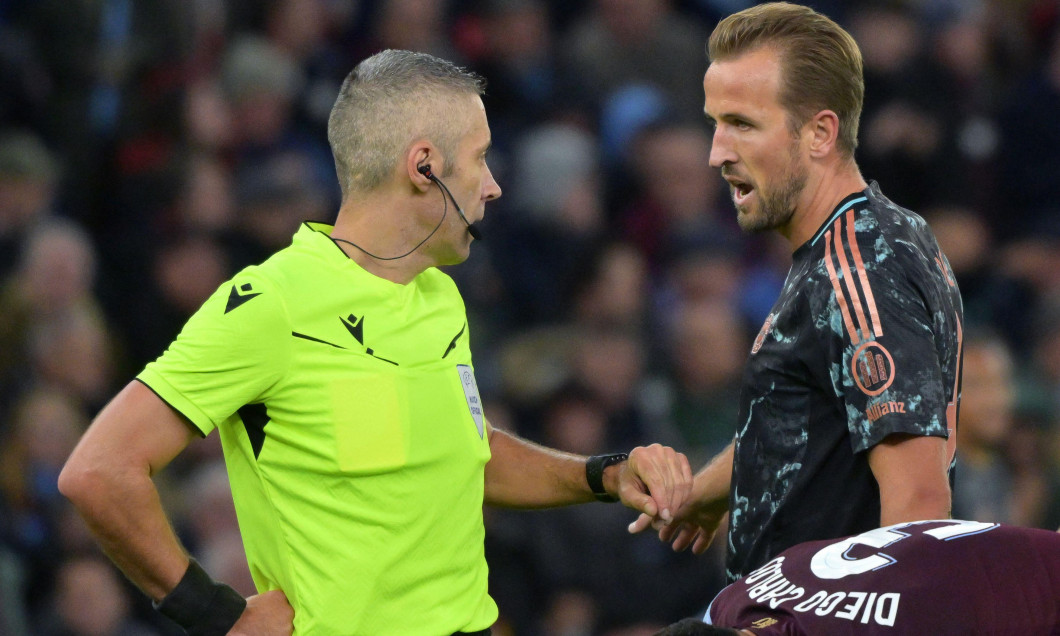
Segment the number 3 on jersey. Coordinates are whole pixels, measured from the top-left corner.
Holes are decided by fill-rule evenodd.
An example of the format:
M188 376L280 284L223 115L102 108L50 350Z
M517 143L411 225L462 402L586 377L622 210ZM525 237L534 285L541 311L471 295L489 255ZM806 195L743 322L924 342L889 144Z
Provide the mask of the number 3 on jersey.
M920 525L942 523L947 524L922 531L926 535L945 541L989 531L999 526L995 523L986 523L957 520L945 520L943 521L922 521L898 524L882 528L875 529L830 545L818 551L810 561L811 572L819 578L833 580L878 569L895 563L896 559L881 551L860 558L852 557L851 552L855 545L863 545L881 550L911 536L911 532L903 532Z

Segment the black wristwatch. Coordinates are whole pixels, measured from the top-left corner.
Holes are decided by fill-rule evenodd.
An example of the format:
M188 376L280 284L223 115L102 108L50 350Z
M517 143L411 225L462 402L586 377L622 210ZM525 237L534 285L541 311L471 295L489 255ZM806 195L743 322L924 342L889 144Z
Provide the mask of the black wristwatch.
M586 479L590 489L598 501L611 503L619 501L619 499L609 494L605 489L603 483L603 474L606 467L628 460L628 453L619 453L617 454L593 455L588 458L586 462Z

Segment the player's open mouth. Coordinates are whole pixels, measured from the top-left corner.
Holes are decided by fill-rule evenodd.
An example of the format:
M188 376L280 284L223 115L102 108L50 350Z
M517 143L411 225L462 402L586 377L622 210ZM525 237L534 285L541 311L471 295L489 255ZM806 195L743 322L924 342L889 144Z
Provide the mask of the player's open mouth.
M740 206L744 204L753 192L754 188L750 184L734 181L730 181L730 185L732 192L733 200L736 205Z

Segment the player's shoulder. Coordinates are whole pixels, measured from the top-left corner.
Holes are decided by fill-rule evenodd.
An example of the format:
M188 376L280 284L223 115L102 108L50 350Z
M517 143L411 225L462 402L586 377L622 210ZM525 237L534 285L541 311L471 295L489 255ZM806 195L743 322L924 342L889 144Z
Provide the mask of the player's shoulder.
M848 251L865 269L868 274L888 271L892 273L905 272L915 276L921 276L917 272L931 265L939 255L939 248L929 225L920 215L891 201L880 190L874 181L864 192L864 201L852 207L851 212L845 219L839 219L844 225L843 229L837 228L837 235L841 235L836 246L836 251Z
M888 241L904 241L932 235L929 225L919 214L892 201L883 194L876 182L872 182L865 192L865 203L860 207L859 222L866 234L875 234Z

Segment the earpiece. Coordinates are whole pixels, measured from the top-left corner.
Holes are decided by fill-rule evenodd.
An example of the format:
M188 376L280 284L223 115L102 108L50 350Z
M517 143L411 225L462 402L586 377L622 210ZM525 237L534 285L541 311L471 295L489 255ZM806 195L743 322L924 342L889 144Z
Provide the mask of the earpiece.
M468 221L463 211L449 190L441 180L433 175L430 164L424 164L417 167L417 171L436 184L443 193L443 201L445 201L446 194L453 203L456 211L467 227L470 234L476 240L483 240L483 232L473 224Z

